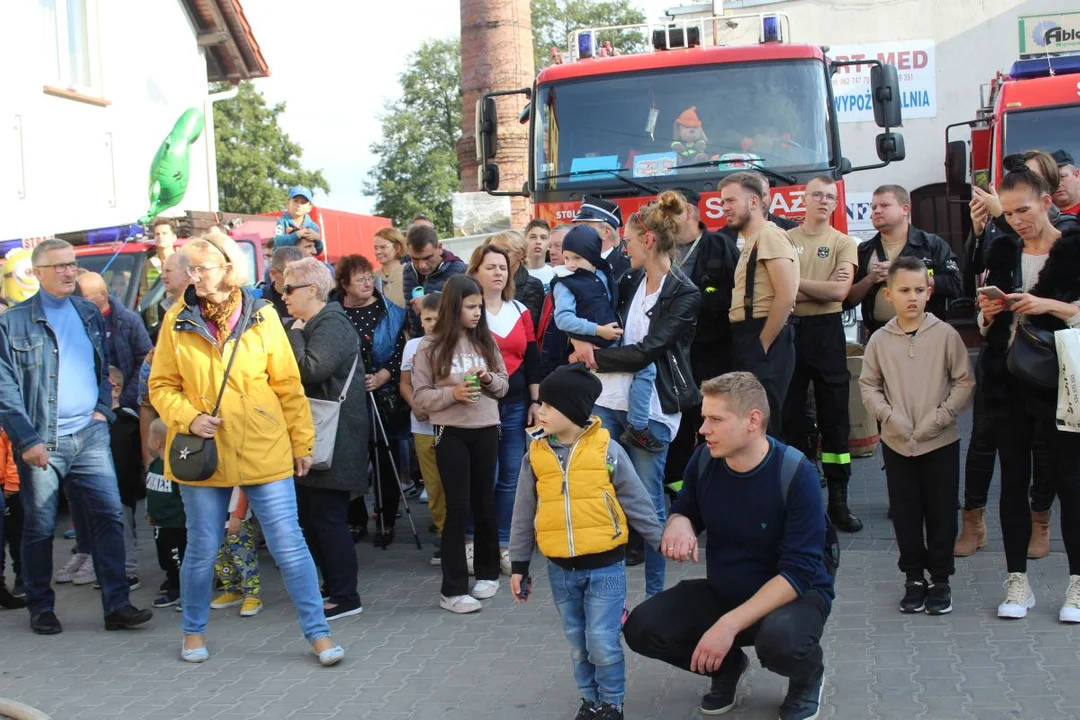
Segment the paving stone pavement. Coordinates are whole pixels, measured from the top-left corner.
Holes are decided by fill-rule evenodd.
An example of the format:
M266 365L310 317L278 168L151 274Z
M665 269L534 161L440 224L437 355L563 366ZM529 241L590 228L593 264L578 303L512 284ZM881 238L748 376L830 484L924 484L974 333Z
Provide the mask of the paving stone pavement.
M529 604L515 608L505 587L478 615L454 616L438 609L439 571L428 564L430 548L419 551L407 541L402 520L397 542L384 552L364 542L359 547L364 614L332 623L335 639L347 649L346 661L331 669L320 668L299 633L294 612L269 555L263 556L265 610L254 618L240 618L234 610L213 611L209 633L210 661L199 666L179 662L179 613L160 609L145 630L105 633L97 593L89 587L58 586L57 610L65 629L62 635L40 638L30 633L25 611L0 612L0 695L33 705L57 718L249 719L328 718L473 720L479 718L570 719L579 703L562 634L540 561L536 563L536 587ZM1026 620L1002 621L994 615L1002 594L1004 559L995 511L990 519L990 546L972 558L958 560L953 586L955 611L946 617L903 616L896 609L901 592L879 458L856 460L851 499L867 528L845 539L836 600L824 640L827 668L822 718L961 720L1080 718L1080 629L1058 624L1057 613L1067 581L1067 566L1056 528L1050 557L1030 564L1031 579L1039 603ZM628 652L627 718L694 718L706 680ZM775 718L787 684L754 662L733 718ZM132 594L137 605L148 606L161 577L148 536L139 552L144 588ZM704 565L669 565L668 584L703 575ZM631 605L642 600L644 581L641 567L630 569ZM66 562L71 543L57 539L55 561ZM429 524L425 506L413 503L419 528ZM995 481L990 507L997 504Z

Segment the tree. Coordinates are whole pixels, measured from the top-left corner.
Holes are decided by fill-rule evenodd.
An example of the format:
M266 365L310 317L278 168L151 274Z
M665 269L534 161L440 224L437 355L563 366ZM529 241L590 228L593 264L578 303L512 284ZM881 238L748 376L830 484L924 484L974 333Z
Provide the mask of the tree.
M460 40L454 39L426 40L418 50L409 55L405 71L399 77L402 93L400 98L387 104L381 117L381 139L369 146L378 159L364 188L365 192L376 197L375 213L391 218L397 226L404 227L418 214L428 215L442 235L450 235L453 230L451 196L460 189L460 174L456 144L461 135L462 114Z
M581 28L639 24L645 22L645 14L639 9L619 0L531 0L531 8L535 61L537 71L552 64L551 47L556 47L565 53L568 33ZM624 52L642 49L645 39L639 32L613 32L600 34L598 45L610 40L614 48Z
M288 187L302 185L327 192L331 188L320 170L307 170L301 164L302 148L279 127L278 118L287 106L284 102L268 107L265 99L250 82L240 82L236 99L213 104L219 204L222 211L254 214L279 210L286 202ZM211 88L211 92L226 90L228 86L224 84Z

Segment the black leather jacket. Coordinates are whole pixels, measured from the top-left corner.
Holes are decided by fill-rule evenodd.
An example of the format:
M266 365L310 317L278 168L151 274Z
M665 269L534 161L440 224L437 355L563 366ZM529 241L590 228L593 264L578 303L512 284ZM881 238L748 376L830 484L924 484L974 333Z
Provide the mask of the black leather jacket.
M690 361L690 346L693 341L701 299L700 291L678 269L673 267L663 284L659 298L649 314L649 331L645 338L635 344L595 350L595 359L600 372L636 372L654 361L657 366L656 386L662 411L668 414L689 410L700 404L700 394L693 378ZM619 322L625 329L632 300L645 275L644 269L634 269L623 276L619 283Z

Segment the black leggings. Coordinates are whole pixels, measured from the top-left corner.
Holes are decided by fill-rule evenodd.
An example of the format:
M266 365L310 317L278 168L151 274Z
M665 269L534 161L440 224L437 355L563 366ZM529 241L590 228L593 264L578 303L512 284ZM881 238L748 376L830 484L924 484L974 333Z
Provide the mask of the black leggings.
M436 429L436 460L445 493L447 512L441 540L442 564L442 595L449 597L469 594L469 578L465 553L466 527L471 509L474 522L474 571L477 580L497 580L500 572L500 557L497 525L494 508L494 489L499 447L499 426L475 429L444 427Z

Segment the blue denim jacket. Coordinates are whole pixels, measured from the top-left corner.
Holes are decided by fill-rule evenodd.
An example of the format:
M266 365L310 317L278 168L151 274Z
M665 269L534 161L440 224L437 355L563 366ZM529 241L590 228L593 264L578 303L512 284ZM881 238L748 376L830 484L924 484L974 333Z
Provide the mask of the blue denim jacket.
M57 440L57 399L58 351L55 334L49 325L39 294L16 305L0 316L0 420L10 438L17 457L33 446L44 443L49 450L55 449ZM108 375L109 366L104 319L94 304L80 297L71 297L83 321L95 351L95 370L99 380L99 397L95 410L112 422L115 417L111 409L111 388Z

